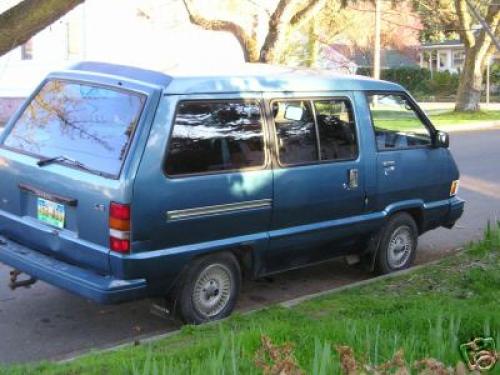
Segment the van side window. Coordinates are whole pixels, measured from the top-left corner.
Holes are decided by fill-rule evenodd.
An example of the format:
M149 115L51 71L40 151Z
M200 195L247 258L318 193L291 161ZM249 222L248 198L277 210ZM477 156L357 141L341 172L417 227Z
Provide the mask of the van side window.
M279 150L279 159L282 164L287 165L300 164L318 161L317 139L314 119L309 101L293 100L278 100L271 103L272 113L274 117L277 139Z
M338 160L355 159L358 153L358 149L356 135L356 130L351 103L346 99L332 99L330 100L318 100L314 102L320 142L320 151L321 160Z
M264 139L261 111L258 101L250 101L232 100L230 101L193 101L183 102L178 106L171 137L165 167L167 175L178 175L233 170L263 166L265 162Z
M367 97L372 117L372 121L375 133L378 150L404 149L431 145L432 141L430 132L418 116L412 104L404 95L392 94L369 94Z

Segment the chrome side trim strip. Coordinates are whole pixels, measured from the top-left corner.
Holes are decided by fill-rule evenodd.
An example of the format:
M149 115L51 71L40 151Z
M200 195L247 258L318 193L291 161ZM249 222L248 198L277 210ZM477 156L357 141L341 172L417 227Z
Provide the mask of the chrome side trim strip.
M218 205L199 207L187 209L167 211L167 221L176 221L201 217L232 213L245 210L267 208L272 206L272 199L263 199L261 200L257 200Z

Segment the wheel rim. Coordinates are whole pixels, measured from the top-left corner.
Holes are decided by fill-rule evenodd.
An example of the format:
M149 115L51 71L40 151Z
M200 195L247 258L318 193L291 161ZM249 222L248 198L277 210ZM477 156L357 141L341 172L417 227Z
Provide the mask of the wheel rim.
M199 276L194 285L192 300L195 308L199 313L208 318L218 315L227 305L230 300L232 288L232 282L231 273L227 267L221 264L213 264L204 269Z
M411 229L407 226L403 226L396 229L393 233L389 242L388 250L387 255L388 265L393 269L397 269L402 267L406 264L410 257L413 249L413 238L411 233Z

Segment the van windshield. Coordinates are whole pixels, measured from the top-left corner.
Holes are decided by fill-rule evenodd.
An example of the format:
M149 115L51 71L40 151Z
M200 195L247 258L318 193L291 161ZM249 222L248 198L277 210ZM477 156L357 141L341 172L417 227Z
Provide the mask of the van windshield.
M116 178L119 174L136 126L146 99L144 95L106 87L61 80L49 80L43 87L26 108L15 124L3 143L5 147L43 159L52 158L60 158L60 162L65 164L65 160L74 160L87 169Z

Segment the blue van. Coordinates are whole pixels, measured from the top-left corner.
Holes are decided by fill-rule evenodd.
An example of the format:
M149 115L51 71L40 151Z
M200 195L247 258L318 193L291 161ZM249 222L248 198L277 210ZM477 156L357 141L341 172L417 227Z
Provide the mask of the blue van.
M147 297L163 297L185 322L200 323L225 317L234 309L243 276L255 278L345 255L361 260L381 274L408 268L414 259L419 235L438 226L451 228L463 212L464 202L457 197L459 171L448 149L448 134L438 131L408 93L397 84L367 78L268 66L247 65L234 74L209 75L167 74L118 65L86 62L65 71L50 74L26 101L0 136L0 261L13 268L13 287L19 271L100 303L114 303Z

